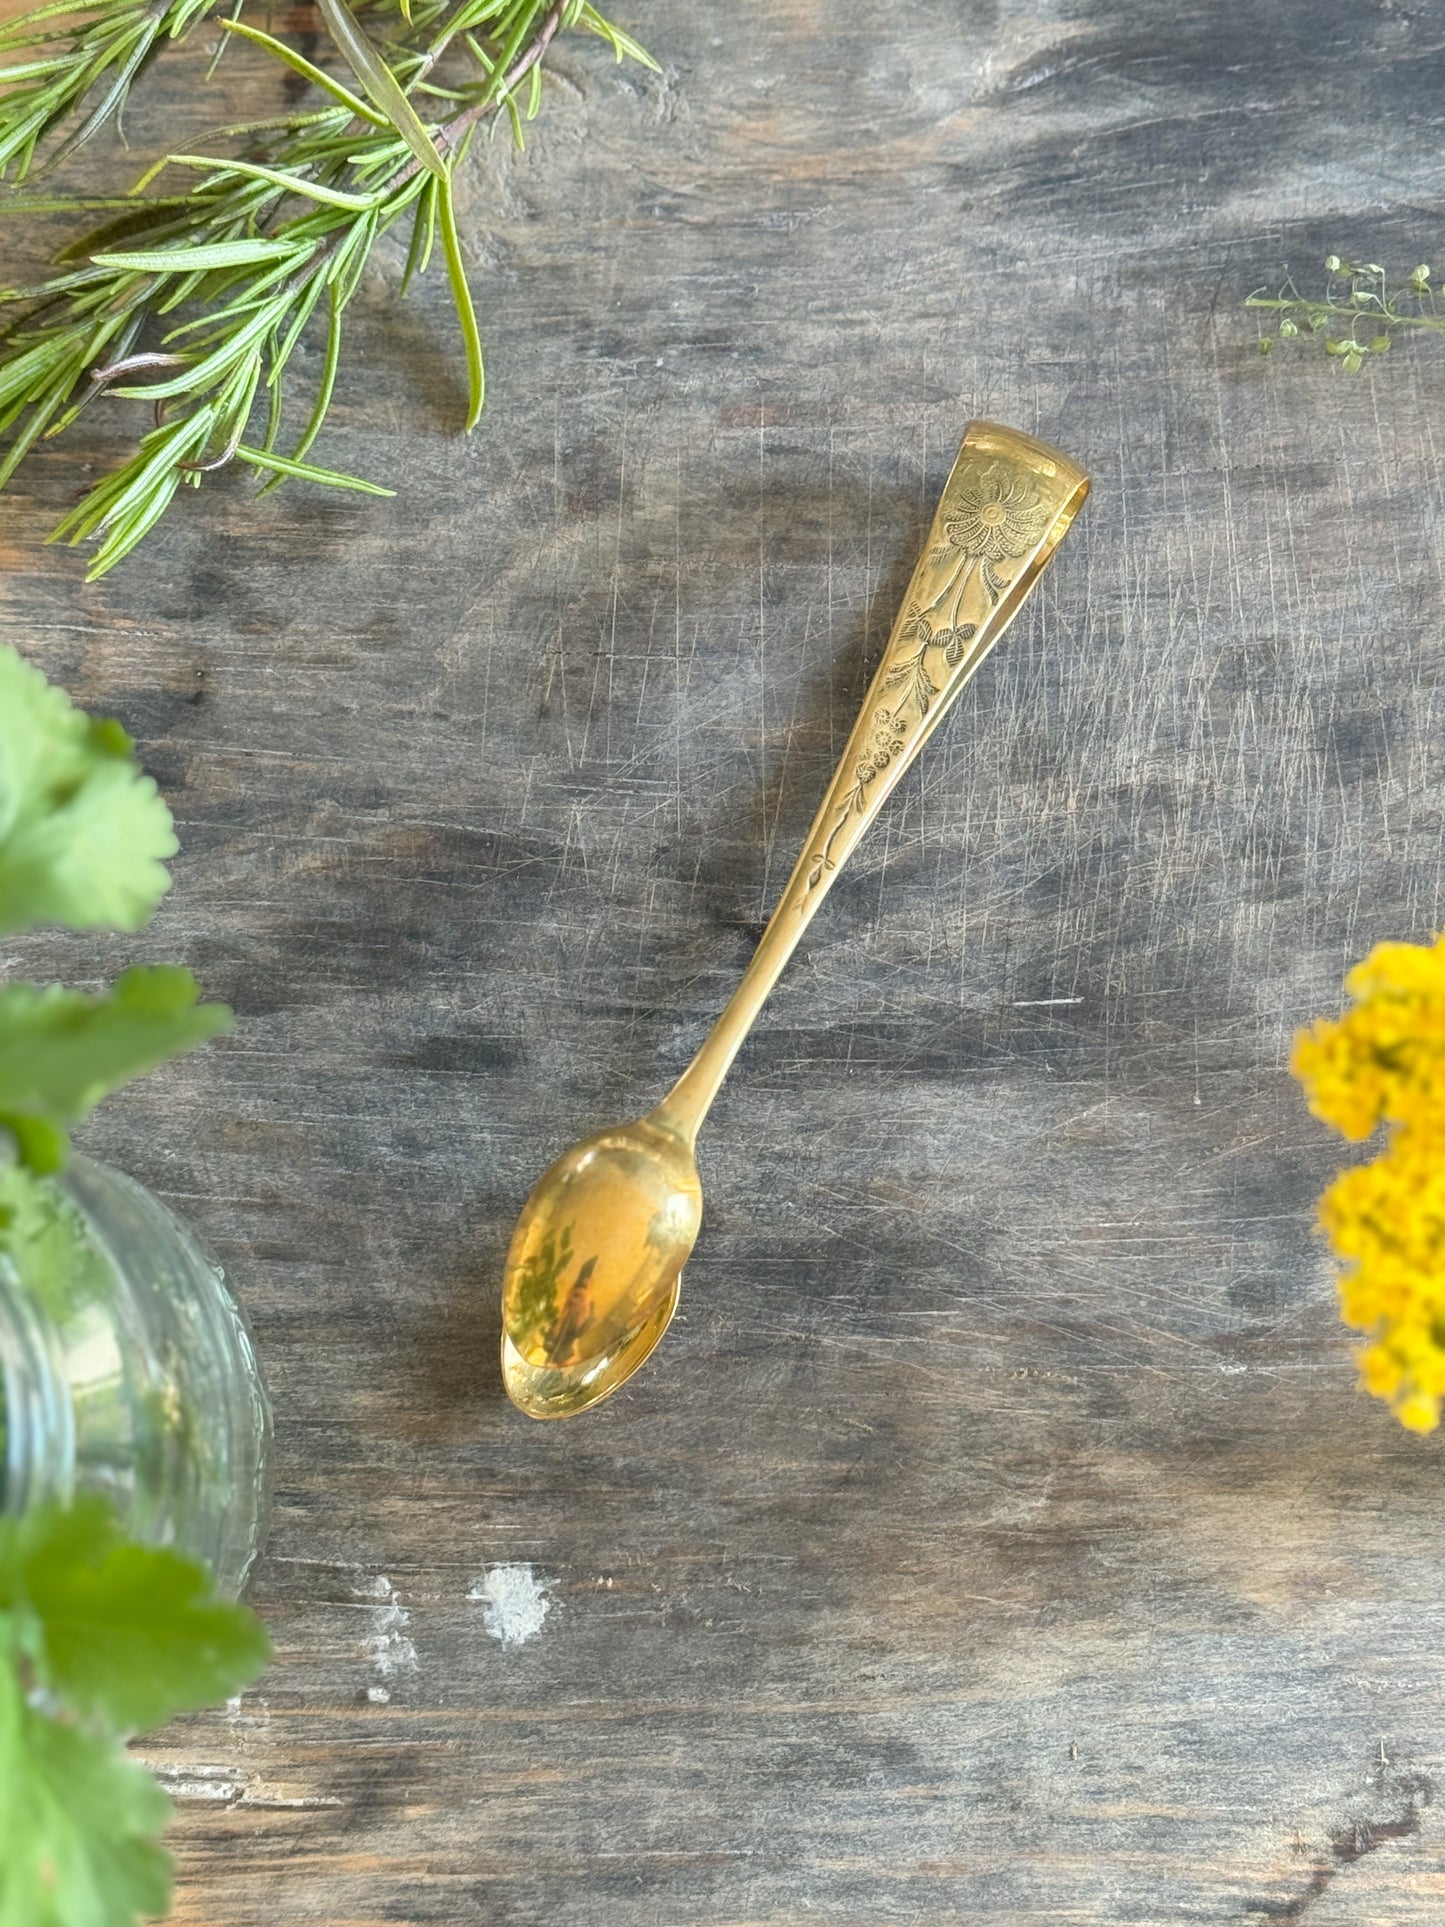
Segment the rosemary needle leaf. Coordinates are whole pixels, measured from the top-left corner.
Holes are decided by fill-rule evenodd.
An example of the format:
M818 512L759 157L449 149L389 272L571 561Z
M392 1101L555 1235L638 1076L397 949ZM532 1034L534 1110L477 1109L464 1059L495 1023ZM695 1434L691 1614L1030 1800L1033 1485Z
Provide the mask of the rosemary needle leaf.
M14 194L7 194L0 198L0 215L29 215L84 212L93 210L134 208L133 196L58 196L44 197ZM190 205L191 196L177 196L166 199L156 198L149 201L147 207Z
M619 63L625 58L631 58L654 72L661 72L659 64L632 36L608 21L589 4L583 3L577 16L579 23L608 42L612 47Z
M528 39L538 15L544 11L542 0L528 0L519 8L517 17L510 25L510 30L501 38L495 59L491 62L492 84L488 90L488 98L510 98L509 79L515 60Z
M333 284L331 288L325 362L313 406L306 425L289 459L294 463L300 463L319 433L329 409L339 366L342 334L342 321L347 293ZM285 482L286 474L278 472L264 486L263 493L279 488Z
M451 176L445 173L437 183L435 197L450 285L463 337L468 375L469 403L465 426L468 433L477 425L485 403L485 372L480 332L462 258L456 225Z
M10 170L21 180L32 170L38 148L45 143L47 166L65 157L122 111L134 82L167 42L180 39L211 10L216 0L86 0L85 4L44 5L16 18L0 31L0 48L27 50L24 60L0 69L0 175Z
M243 37L264 48L293 71L299 74L311 84L321 88L349 110L355 117L378 127L390 125L385 117L299 53L271 35L238 20L224 20L220 24L225 32Z
M0 70L0 85L15 86L22 82L33 80L63 69L67 63L64 56L53 56L48 58L25 63L9 65Z
M446 171L432 137L416 113L392 71L358 23L344 0L318 0L319 10L334 42L378 107L425 168L439 176Z
M429 264L435 237L436 215L436 177L428 177L419 196L405 264L399 290L400 295L404 296L414 278L425 273Z
M203 393L230 373L249 351L264 339L274 325L274 319L269 309L264 308L245 320L233 335L224 340L199 362L183 366L179 373L161 381L117 388L114 392L120 395L155 401L162 401L192 393Z
M334 189L296 175L255 163L222 160L218 158L175 154L167 157L170 164L217 171L221 174L232 173L271 183L289 192L329 206L360 212L379 205L381 197L378 193L358 194Z
M380 497L395 498L396 491L354 476L282 457L271 451L240 445L233 450L234 459L278 474Z
M256 239L215 243L197 247L94 254L89 257L96 266L139 272L177 273L235 267L289 259L304 251L291 241Z

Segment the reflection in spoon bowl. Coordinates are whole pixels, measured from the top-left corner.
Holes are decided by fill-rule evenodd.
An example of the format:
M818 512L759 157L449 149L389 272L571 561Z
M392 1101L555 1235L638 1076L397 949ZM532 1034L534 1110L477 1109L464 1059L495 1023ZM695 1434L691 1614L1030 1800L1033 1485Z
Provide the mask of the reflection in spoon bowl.
M562 1368L529 1364L504 1332L502 1343L502 1369L505 1388L517 1407L535 1418L562 1418L592 1406L622 1384L642 1364L666 1331L678 1301L681 1272L677 1274L662 1301L643 1324L627 1334L609 1351L579 1365Z
M522 1408L537 1417L560 1417L596 1402L633 1372L665 1332L677 1302L680 1274L697 1236L701 1210L700 1184L690 1149L679 1136L650 1118L606 1130L573 1147L542 1176L522 1213L508 1255L503 1290L503 1372L508 1392Z

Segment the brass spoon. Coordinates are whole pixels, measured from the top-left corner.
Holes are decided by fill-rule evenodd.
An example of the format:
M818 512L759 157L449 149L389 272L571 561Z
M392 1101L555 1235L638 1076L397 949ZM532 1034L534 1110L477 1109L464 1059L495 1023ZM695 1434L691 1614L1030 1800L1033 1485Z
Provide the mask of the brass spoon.
M1084 472L1061 453L1017 431L977 421L969 426L888 646L795 869L738 988L690 1065L661 1104L637 1122L611 1127L571 1147L541 1177L521 1213L508 1253L503 1288L502 1374L508 1394L523 1412L540 1419L570 1416L608 1396L640 1367L662 1337L676 1308L682 1268L698 1236L702 1194L693 1152L697 1132L746 1034L842 864L968 680L1017 613L1081 506L1090 485Z

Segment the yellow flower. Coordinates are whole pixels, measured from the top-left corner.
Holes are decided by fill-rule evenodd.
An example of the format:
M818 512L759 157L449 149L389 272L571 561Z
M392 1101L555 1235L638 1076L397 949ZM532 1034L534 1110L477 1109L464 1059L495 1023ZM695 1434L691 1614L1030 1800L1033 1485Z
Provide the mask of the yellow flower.
M1393 1409L1401 1424L1414 1431L1424 1433L1435 1429L1439 1421L1439 1397L1429 1397L1422 1393L1414 1393L1394 1402Z
M1445 1142L1445 942L1428 947L1397 943L1381 944L1346 977L1346 989L1357 1003L1338 1020L1322 1020L1296 1037L1291 1068L1306 1089L1313 1112L1355 1142L1365 1139L1381 1121L1424 1124L1440 1142Z
M1436 1428L1445 1394L1445 941L1429 946L1381 943L1345 980L1354 1005L1337 1020L1323 1020L1297 1035L1290 1064L1315 1113L1355 1142L1365 1139L1383 1122L1389 1129L1387 1145L1374 1161L1342 1171L1320 1201L1320 1221L1345 1268L1340 1281L1341 1318L1369 1337L1358 1357L1365 1389L1388 1402L1402 1425L1422 1433Z

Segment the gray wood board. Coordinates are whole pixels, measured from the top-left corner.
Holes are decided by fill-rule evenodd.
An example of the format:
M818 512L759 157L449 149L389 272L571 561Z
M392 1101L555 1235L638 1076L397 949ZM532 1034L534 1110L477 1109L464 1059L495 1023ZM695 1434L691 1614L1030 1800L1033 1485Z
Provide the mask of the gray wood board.
M483 428L460 440L457 334L438 275L397 309L393 246L362 290L324 461L399 484L394 504L212 482L103 585L41 536L143 419L114 402L30 462L3 503L3 631L89 706L122 716L173 803L183 842L172 899L142 939L8 942L5 968L90 981L136 957L184 960L240 1014L236 1035L109 1102L83 1140L182 1208L224 1259L253 1318L278 1407L279 1502L257 1594L277 1663L238 1707L185 1721L146 1745L178 1793L181 1922L736 1927L746 1923L1438 1923L1445 1894L1445 1831L1431 1795L1445 1765L1445 1521L1439 1441L1410 1438L1357 1389L1312 1202L1341 1157L1283 1071L1292 1028L1338 1005L1343 969L1381 937L1428 939L1441 919L1441 351L1422 341L1348 379L1315 351L1258 357L1242 296L1337 247L1411 266L1439 245L1445 60L1439 8L1323 0L675 4L624 12L665 68L647 79L570 40L525 156L491 146L464 199L494 387ZM513 1216L539 1170L574 1135L647 1106L688 1058L745 962L840 746L969 415L1041 432L1094 469L1096 492L1041 590L838 885L725 1089L701 1148L707 1215L674 1330L648 1371L588 1419L537 1428L500 1399L495 1288ZM259 61L233 48L224 108L203 93L201 42L166 58L130 120L131 157L92 152L90 178L281 94ZM506 1644L483 1595L496 1566L526 1566L551 1608L535 1635Z

